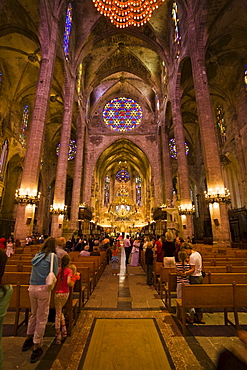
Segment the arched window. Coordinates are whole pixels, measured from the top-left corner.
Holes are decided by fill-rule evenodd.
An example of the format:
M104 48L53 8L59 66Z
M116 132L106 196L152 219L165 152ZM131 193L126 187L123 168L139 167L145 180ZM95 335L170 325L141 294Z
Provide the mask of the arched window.
M72 22L72 7L71 3L69 3L66 14L65 26L63 43L63 47L66 59L68 58L69 54L69 41L71 32Z
M108 207L110 199L110 179L109 175L106 175L105 179L104 180L104 206L107 207Z
M75 140L70 140L70 141L68 149L68 161L74 159L76 154L76 144ZM60 153L60 142L57 146L56 150L56 154L59 155Z
M23 109L22 118L21 128L20 133L20 141L22 145L25 145L26 143L27 131L29 116L29 106L27 105L25 105Z
M220 144L224 144L226 140L226 130L224 117L224 113L222 108L220 104L219 103L216 109L216 113L217 125L219 134Z
M170 139L169 144L170 153L170 157L174 159L177 159L177 149L175 139ZM188 155L189 151L189 147L187 143L186 142L184 143L185 147L186 155Z
M82 71L83 71L82 67L82 63L81 62L78 68L77 77L77 91L78 95L81 95L82 89Z
M142 110L139 104L133 100L125 97L122 97L111 100L105 106L103 110L103 119L106 125L113 130L120 132L129 131L135 128L140 124L142 117Z
M172 6L172 18L174 25L174 42L178 44L179 44L181 39L179 27L178 9L177 3L175 1Z
M143 205L142 204L142 191L141 178L138 172L136 174L136 204L139 206Z

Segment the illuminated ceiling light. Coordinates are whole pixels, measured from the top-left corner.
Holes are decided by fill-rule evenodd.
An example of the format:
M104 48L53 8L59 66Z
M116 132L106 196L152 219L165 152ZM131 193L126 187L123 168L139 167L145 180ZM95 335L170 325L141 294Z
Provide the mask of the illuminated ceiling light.
M151 18L153 11L159 7L165 0L121 0L123 1L115 0L93 0L93 2L98 11L105 16L107 16L116 27L123 28L130 26L135 26L139 27L145 23Z

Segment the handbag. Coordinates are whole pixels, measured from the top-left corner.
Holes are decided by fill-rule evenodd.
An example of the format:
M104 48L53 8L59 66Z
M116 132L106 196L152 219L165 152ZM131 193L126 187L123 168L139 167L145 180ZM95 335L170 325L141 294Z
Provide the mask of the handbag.
M54 254L55 253L51 253L50 270L50 271L46 278L46 284L48 291L50 291L54 289L55 285L57 280L55 275L53 271Z

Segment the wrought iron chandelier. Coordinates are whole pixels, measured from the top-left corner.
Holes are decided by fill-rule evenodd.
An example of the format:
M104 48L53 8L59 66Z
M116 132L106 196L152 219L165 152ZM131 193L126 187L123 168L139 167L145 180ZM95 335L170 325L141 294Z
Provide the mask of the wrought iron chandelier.
M130 26L135 26L139 27L143 25L148 22L152 15L153 11L159 7L161 3L166 0L121 0L123 1L115 0L93 0L93 2L98 11L105 16L109 17L111 21L116 27L123 28Z

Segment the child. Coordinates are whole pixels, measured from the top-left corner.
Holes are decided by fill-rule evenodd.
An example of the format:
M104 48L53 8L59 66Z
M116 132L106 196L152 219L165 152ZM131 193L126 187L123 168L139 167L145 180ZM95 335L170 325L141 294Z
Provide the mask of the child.
M70 258L68 255L64 255L61 260L61 266L58 271L56 288L55 293L55 307L56 313L55 320L56 340L56 344L61 344L61 339L67 337L67 332L65 322L65 318L62 310L68 299L69 295L69 287L75 285L71 279L72 274L72 270L69 268Z
M153 243L149 241L146 245L145 256L146 269L147 279L147 285L153 285L153 262L154 258L153 253Z
M118 258L119 249L117 247L115 241L112 248L112 256L111 260L112 264L112 274L116 274L117 275L119 267L119 256Z
M177 279L177 299L181 299L182 297L182 286L183 284L188 285L190 284L189 275L185 273L190 270L190 266L188 262L188 257L187 253L183 250L178 252L178 256L179 262L176 263ZM193 320L192 315L186 317L186 321L189 323L193 323Z
M71 281L74 283L78 280L80 279L80 274L81 273L77 272L77 268L74 264L70 264L69 267L72 271Z

